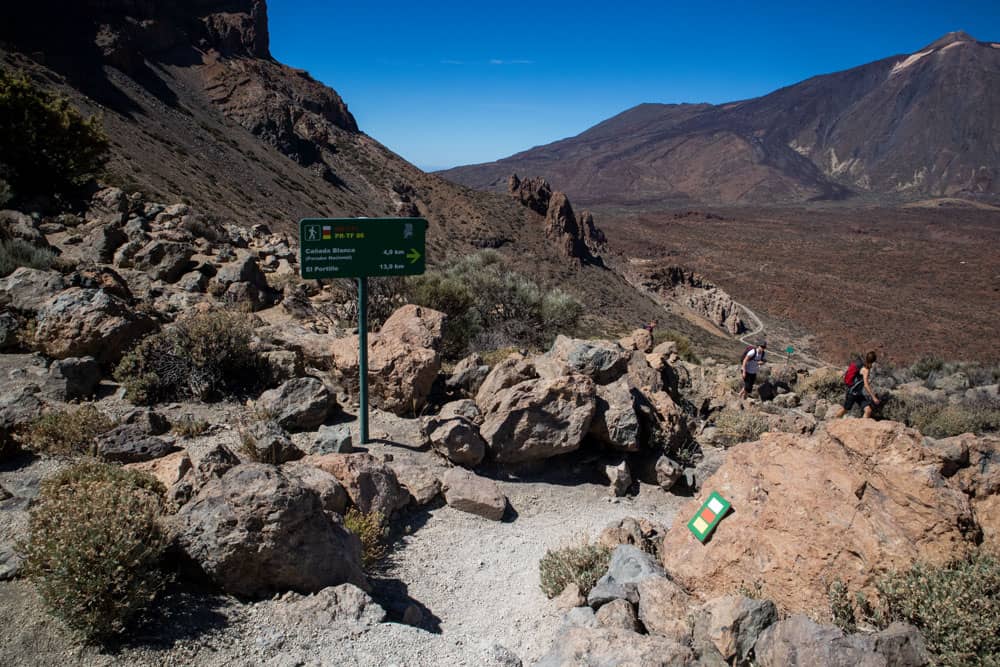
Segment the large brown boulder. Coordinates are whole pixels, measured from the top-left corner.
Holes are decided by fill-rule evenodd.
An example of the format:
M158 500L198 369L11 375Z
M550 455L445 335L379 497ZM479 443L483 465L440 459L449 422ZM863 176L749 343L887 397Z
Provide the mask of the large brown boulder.
M353 504L362 512L379 512L386 518L409 503L410 495L400 484L393 470L370 454L360 453L313 455L305 457L302 462L316 467L334 476L345 488Z
M184 506L171 521L178 546L192 559L225 591L239 596L260 597L290 590L305 593L316 592L328 586L350 583L366 589L368 585L360 565L361 547L358 538L346 530L337 514L325 510L320 495L296 477L274 466L252 463L234 467L221 477L207 483L193 500Z
M638 451L641 445L639 417L636 408L636 398L638 394L626 376L609 385L597 385L596 390L597 395L595 415L591 424L590 433L600 441L617 449L631 452Z
M575 374L586 375L598 384L608 384L616 381L627 372L631 353L616 342L600 340L590 340L574 339L559 334L551 348L537 364L540 375L547 376Z
M539 460L577 450L589 429L596 407L595 384L587 377L580 374L552 379L538 379L525 381L498 392L489 412L484 410L484 420L480 431L496 461L506 463Z
M441 367L440 347L444 317L443 313L428 308L406 305L394 312L384 324L379 334L371 345L369 360L369 371L373 404L382 409L400 415L417 412L424 406Z
M494 366L482 383L474 399L481 412L490 412L496 408L499 393L503 390L525 381L538 378L538 374L532 362L519 353L512 353Z
M8 306L16 310L26 313L35 313L40 306L60 292L66 287L65 280L61 274L55 271L42 270L26 267L19 267L9 275L0 279L0 306Z
M826 584L839 579L851 590L869 589L876 578L890 568L904 568L919 560L939 563L961 555L972 546L973 517L968 498L941 475L943 460L923 444L921 434L897 423L850 419L831 422L813 437L767 432L760 441L741 444L729 450L727 459L703 488L716 491L731 502L734 511L720 523L708 544L701 544L685 525L704 500L703 493L682 508L662 547L663 565L681 585L707 596L724 595L746 581L762 581L764 594L786 610L805 612L828 607Z
M94 356L100 363L114 363L119 359L130 344L155 328L155 323L147 316L136 312L123 300L111 295L104 290L92 289L70 288L49 299L38 309L34 343L42 352L51 357L61 359L72 357Z

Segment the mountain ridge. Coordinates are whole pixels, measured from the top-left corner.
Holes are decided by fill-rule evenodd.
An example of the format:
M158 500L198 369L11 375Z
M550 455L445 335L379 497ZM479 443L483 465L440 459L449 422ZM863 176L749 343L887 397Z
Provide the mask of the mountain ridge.
M815 76L756 98L720 104L639 104L576 135L493 162L454 168L438 174L465 185L481 189L500 189L509 173L541 175L584 205L627 204L649 205L696 202L723 204L797 203L819 200L874 199L884 202L940 196L1000 198L1000 44L978 41L963 32L949 33L916 53L891 56L845 70Z

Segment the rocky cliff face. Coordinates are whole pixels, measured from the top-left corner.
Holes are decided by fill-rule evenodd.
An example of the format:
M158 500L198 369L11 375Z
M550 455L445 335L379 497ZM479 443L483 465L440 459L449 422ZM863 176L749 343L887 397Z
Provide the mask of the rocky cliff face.
M672 300L678 302L732 335L737 335L746 331L746 326L741 317L739 307L729 294L699 274L681 267L653 265L647 262L633 261L622 270L624 277L636 288L661 300Z
M544 235L560 255L572 259L576 259L583 263L598 263L600 259L599 255L606 245L606 238L603 232L595 225L592 214L587 211L582 212L578 221L568 198L563 192L553 192L545 179L538 177L521 180L515 173L508 178L508 193L530 209L545 217L544 224Z
M578 202L661 205L694 200L717 203L773 203L857 197L890 201L931 197L967 196L994 199L1000 198L1000 135L995 131L1000 107L1000 44L977 41L965 33L951 33L915 53L894 56L844 71L815 77L759 98L716 106L644 104L628 110L572 138L529 150L493 163L461 167L441 173L471 187L500 189L507 173L528 167L546 174L552 184Z

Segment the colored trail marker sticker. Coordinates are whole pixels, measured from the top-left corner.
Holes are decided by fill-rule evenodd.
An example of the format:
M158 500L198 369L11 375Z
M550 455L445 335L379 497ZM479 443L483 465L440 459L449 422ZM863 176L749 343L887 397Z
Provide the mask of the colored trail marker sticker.
M716 492L712 492L695 515L687 524L690 531L703 543L707 540L717 525L730 509L732 505Z
M789 345L786 349L786 353L789 355L793 354L794 353L794 349L793 347Z

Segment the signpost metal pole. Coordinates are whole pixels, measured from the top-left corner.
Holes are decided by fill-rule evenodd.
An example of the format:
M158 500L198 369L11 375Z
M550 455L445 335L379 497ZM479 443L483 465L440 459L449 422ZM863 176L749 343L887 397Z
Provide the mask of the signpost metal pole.
M360 400L359 421L359 432L361 444L367 444L369 440L368 376L367 353L368 349L367 340L367 277L361 277L357 279L358 285L358 314L360 382L359 387Z

